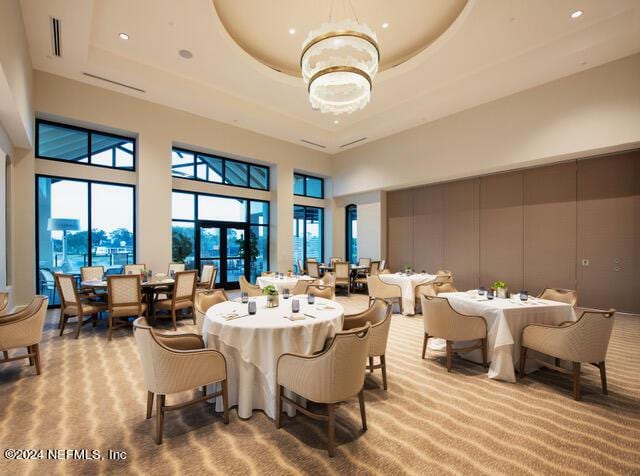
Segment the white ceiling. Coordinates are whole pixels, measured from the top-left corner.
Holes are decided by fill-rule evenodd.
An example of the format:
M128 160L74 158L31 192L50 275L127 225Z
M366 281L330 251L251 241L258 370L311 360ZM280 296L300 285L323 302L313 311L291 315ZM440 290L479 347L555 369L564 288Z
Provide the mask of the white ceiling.
M311 110L303 80L275 71L251 56L232 39L222 23L211 0L21 0L34 68L64 76L245 128L302 145L301 138L324 145L330 155L346 149L338 146L365 137L367 142L640 51L640 0L469 0L457 19L439 38L409 60L376 76L371 103L362 111L338 117L339 125L333 122L336 117ZM416 4L413 0L376 2L375 11L367 11L372 1L352 0L361 22L370 19L381 40L413 35L403 25L397 10ZM62 58L51 58L50 15L62 19ZM299 45L307 34L290 35L285 31L280 42L270 37L274 49ZM290 17L281 24L310 24L304 9L292 12L282 8L281 15ZM143 93L87 77L85 72L144 89ZM177 54L180 49L190 49L194 58L186 60ZM384 16L392 19L384 33L378 23ZM577 8L585 13L575 21L568 16ZM117 33L127 32L131 38L123 42ZM255 0L234 0L249 7ZM281 8L284 3L272 1L272 9ZM318 0L297 0L314 6ZM415 12L407 7L402 14Z

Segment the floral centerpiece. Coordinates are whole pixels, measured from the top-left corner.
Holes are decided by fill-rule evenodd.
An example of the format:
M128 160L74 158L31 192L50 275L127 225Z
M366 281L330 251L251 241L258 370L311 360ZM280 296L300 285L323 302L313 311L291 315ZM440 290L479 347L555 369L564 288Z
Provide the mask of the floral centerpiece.
M404 267L404 272L407 274L411 274L412 272L412 266L408 264L407 263Z
M493 283L492 288L498 298L507 298L508 292L508 288L505 282L503 281L497 281Z
M279 293L277 287L273 285L267 285L262 289L262 293L267 296L267 308L273 308L279 306Z

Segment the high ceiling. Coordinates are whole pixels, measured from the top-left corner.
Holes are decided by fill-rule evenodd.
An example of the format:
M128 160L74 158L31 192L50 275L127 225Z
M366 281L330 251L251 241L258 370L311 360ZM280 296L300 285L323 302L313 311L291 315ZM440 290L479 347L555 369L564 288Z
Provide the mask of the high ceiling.
M342 0L285 0L269 2L252 0L127 0L21 0L34 68L89 83L313 148L302 140L322 145L329 155L561 77L563 77L640 51L640 2L636 0L468 0L351 0L357 16L376 30L384 53L402 63L378 74L375 80L371 103L363 110L336 118L311 109L302 79L276 71L263 63L283 64L296 61L308 27L327 21L330 3L340 5ZM50 17L60 18L62 57L52 56ZM83 73L130 85L144 92L100 80ZM178 52L183 49L192 52L192 59L184 59ZM585 12L579 19L570 18L571 12L579 9ZM118 36L123 31L130 37L125 41ZM339 147L362 138L367 138L350 146Z

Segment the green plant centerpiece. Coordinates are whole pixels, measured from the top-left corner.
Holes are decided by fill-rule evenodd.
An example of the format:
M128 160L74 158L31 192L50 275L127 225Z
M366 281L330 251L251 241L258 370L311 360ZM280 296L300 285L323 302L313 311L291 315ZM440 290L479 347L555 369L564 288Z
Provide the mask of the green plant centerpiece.
M492 288L495 291L498 298L507 298L508 293L508 289L507 284L503 281L497 281L492 284Z
M407 263L404 267L404 272L407 274L411 274L412 270L412 266L408 264Z
M267 308L273 308L279 306L279 293L277 288L273 285L269 285L262 288L262 293L267 296Z

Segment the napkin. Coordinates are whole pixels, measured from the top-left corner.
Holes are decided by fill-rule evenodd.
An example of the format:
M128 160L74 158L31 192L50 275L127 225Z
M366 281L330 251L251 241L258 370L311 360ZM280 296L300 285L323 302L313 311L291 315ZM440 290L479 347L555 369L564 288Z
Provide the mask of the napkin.
M337 309L333 306L331 305L319 305L317 306L316 306L318 310L333 310Z
M291 321L301 320L305 319L305 316L301 314L293 314L289 316L285 316L285 318L289 319Z

